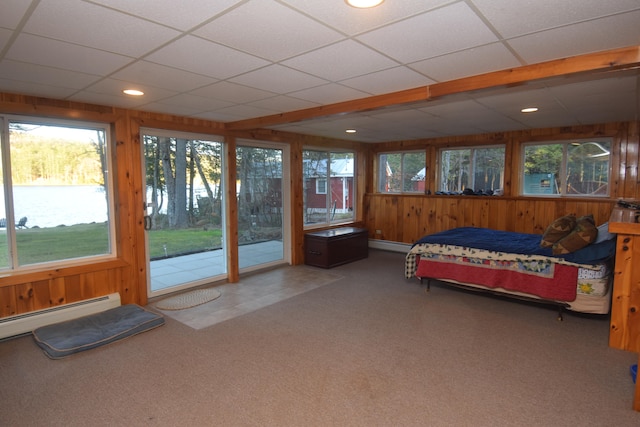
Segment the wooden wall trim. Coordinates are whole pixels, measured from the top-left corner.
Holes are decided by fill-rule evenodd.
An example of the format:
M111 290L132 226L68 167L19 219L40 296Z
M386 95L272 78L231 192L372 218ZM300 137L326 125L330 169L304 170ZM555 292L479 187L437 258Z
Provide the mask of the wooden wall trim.
M239 259L238 244L239 240L238 231L238 209L235 183L237 178L237 166L235 161L236 155L236 139L232 137L225 139L225 179L226 183L225 200L226 229L227 249L227 266L228 282L235 283L239 281Z

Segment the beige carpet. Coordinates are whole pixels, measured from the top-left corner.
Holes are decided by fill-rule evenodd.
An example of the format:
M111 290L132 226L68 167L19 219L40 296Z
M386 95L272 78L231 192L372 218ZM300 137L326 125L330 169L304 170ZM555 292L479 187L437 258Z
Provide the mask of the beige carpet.
M237 283L224 284L211 288L223 293L224 297L186 309L181 310L163 311L164 314L194 329L202 329L273 304L303 293L334 282L344 277L334 271L306 266L288 266L269 271L244 277ZM154 304L156 308L161 301Z
M165 298L155 304L155 308L162 310L181 310L197 306L215 300L221 296L221 292L214 288L206 288L202 289L196 289Z
M165 427L182 426L277 427L503 427L639 427L640 413L631 410L633 387L628 367L639 360L637 354L608 348L609 322L606 317L566 314L564 323L556 321L556 310L536 305L504 300L433 284L428 295L416 280L403 279L404 255L371 250L369 258L329 270L300 271L301 276L340 274L344 278L205 329L195 330L165 315L166 325L151 332L61 360L48 360L29 335L0 343L0 410L2 426L69 427ZM275 273L244 278L242 288L249 294L248 281L263 284L278 277ZM170 312L176 314L222 304L229 296L225 289L222 298L192 309Z

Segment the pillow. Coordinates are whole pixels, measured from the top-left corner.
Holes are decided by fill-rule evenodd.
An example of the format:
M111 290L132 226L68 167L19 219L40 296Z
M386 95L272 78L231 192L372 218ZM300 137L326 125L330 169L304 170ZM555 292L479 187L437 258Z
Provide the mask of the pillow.
M610 223L606 222L598 226L598 231L597 238L594 242L594 244L597 244L606 241L614 239L618 236L614 233L610 233L608 229L609 224Z
M587 215L577 219L575 228L565 237L561 239L552 246L552 253L555 255L560 255L574 252L589 245L596 240L598 233L598 229L595 225L594 219L592 215Z
M540 246L543 247L551 247L560 240L570 234L576 226L576 219L575 215L566 215L555 220L549 225L543 234Z
M602 260L612 259L615 254L616 244L616 239L617 235L609 232L608 229L608 223L604 223L598 227L598 232L596 240L591 244L573 253L567 254L562 256L568 261L580 264L594 264L604 261Z

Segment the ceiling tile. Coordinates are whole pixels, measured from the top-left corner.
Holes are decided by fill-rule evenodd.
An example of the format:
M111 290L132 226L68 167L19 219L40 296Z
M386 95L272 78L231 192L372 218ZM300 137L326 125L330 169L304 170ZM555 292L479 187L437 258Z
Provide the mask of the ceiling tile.
M480 94L476 97L476 101L485 106L501 112L505 115L512 117L517 117L522 116L521 109L529 107L537 107L541 110L559 109L560 106L552 95L548 88L541 87L541 88L526 89L526 88L512 92L503 91L494 96L490 91L489 94Z
M396 62L362 45L351 40L346 40L285 61L282 64L331 81L341 80L397 66Z
M625 11L634 10L640 8L638 0L619 0L613 1L591 0L543 0L514 2L513 0L472 0L475 5L486 18L504 38L508 38L589 20ZM527 19L514 19L515 15L525 17Z
M180 94L164 99L160 102L165 105L173 105L181 107L189 107L195 110L194 112L202 112L214 110L231 106L233 105L232 103L225 101L197 96L189 94Z
M274 92L266 91L246 86L225 81L221 81L192 91L192 94L202 96L214 98L242 104L272 97L276 95Z
M512 39L508 42L514 49L528 64L532 64L553 59L557 59L604 50L636 45L640 44L640 11L628 13L621 17L610 17L559 28Z
M440 56L410 64L410 67L430 77L436 81L441 82L487 73L492 71L517 67L522 65L512 53L501 43L493 43L491 44L477 47L450 54Z
M145 61L138 61L110 75L114 78L131 82L164 88L179 92L186 91L190 91L197 88L215 83L217 80L210 77L192 73L174 68L156 64Z
M57 99L65 99L77 91L74 89L61 87L59 86L51 86L43 84L30 82L23 82L15 80L0 78L0 91L9 93L13 93Z
M23 0L2 0L2 12L0 15L0 27L11 29L16 29L30 6L30 2Z
M240 119L246 119L269 115L273 114L274 111L262 108L260 108L248 105L235 105L233 106L214 110L216 113L227 114L231 116L237 117Z
M612 78L553 87L549 91L583 124L602 122L602 120L614 121L637 120L636 107L640 99L640 72L636 72L622 78Z
M284 94L321 85L327 83L327 81L293 69L276 64L254 71L245 74L229 80L233 82L253 87L264 90L272 91L276 93Z
M349 35L355 35L427 11L451 2L451 0L391 1L386 1L374 8L368 9L361 9L350 7L342 0L283 0L282 2L287 4Z
M541 125L544 123L549 123L548 127L574 126L582 124L572 115L565 112L563 114L539 112L538 113L522 116L518 121L528 128L533 129L547 127L547 125Z
M192 116L202 112L200 109L192 107L172 104L167 104L156 102L142 105L139 108L145 111L159 113L176 115L185 116Z
M284 112L300 110L319 106L320 104L296 98L288 96L276 96L274 97L252 102L247 105L249 105L278 112Z
M344 38L344 36L308 17L272 0L253 0L238 7L195 31L194 34L233 48L273 61L279 61L337 41ZM279 24L273 26L274 21Z
M194 36L187 36L149 55L145 58L152 62L177 68L194 73L212 77L219 79L223 79L247 72L256 68L262 67L269 64L267 61Z
M395 24L358 36L357 39L377 50L405 64L497 41L497 38L466 3L461 2L410 18ZM451 31L456 28L464 28L464 31Z
M91 2L101 4L134 15L180 30L188 30L200 24L231 7L238 3L242 3L242 0L180 0L179 5L177 5L175 0L93 0Z
M82 73L92 74L104 76L127 64L132 59L124 56L67 43L53 40L23 33L19 35L7 53L6 58L24 62L30 62L36 64L71 70Z
M0 29L0 52L3 50L13 34L13 32L9 30L1 28Z
M25 26L25 31L33 34L107 51L137 57L180 35L177 31L99 6L75 0L41 0L36 9Z
M340 81L341 84L345 85L364 92L375 95L389 93L424 86L434 83L434 81L417 72L403 66L401 66L356 77Z
M387 122L390 121L403 126L409 126L424 121L427 117L427 113L416 109L409 109L411 110L393 111L376 113L376 112L371 113L369 116L375 120L379 127L385 127Z
M291 96L306 100L320 104L330 104L355 99L364 98L370 95L369 94L338 84L328 84L325 85L290 93Z
M132 97L121 92L126 89L131 88L131 84L125 81L110 78L106 78L86 88L87 91L98 94L107 94L128 99L134 99L134 104L139 105L163 99L169 97L174 96L177 92L161 88L141 84L137 84L134 88L144 92L144 96L140 97Z
M0 78L12 79L12 80L28 82L38 82L44 85L56 86L73 89L81 89L95 82L102 77L93 75L32 64L7 60L5 60L0 63Z
M191 115L192 117L220 122L230 122L244 119L245 118L239 115L230 114L226 112L216 111L210 111L208 112L198 113Z
M84 92L77 93L67 99L74 101L121 108L130 109L135 109L140 107L146 103L144 99L101 93L95 93L87 91L82 91Z

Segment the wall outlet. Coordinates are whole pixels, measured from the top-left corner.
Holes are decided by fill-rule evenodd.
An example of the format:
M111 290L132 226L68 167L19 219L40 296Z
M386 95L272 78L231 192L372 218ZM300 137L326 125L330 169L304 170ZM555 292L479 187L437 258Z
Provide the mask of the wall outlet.
M377 234L382 234L382 230L378 229L374 232Z

